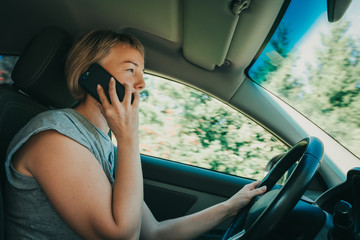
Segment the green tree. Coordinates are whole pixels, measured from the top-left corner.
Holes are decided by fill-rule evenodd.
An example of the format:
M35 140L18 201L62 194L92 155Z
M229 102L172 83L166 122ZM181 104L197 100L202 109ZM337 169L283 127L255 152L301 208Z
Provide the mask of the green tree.
M311 75L309 79L312 89L312 93L308 97L318 109L318 112L312 112L313 116L320 115L326 115L322 119L321 125L330 133L337 138L341 139L356 152L360 156L359 148L354 145L359 143L360 125L360 63L360 48L359 39L354 38L351 34L347 34L350 24L349 22L341 22L333 25L329 34L321 36L321 47L317 49L316 55L317 59L317 65L310 67Z
M336 24L333 24L329 33L321 35L321 41L319 46L315 46L315 64L307 63L307 72L303 75L296 75L297 62L299 58L298 51L292 51L287 57L280 61L281 56L276 52L268 53L269 57L272 61L272 65L276 66L276 71L270 72L267 76L267 80L264 84L265 87L274 92L280 97L306 115L325 130L343 143L356 154L360 155L359 143L360 139L360 45L359 39L348 33L350 22L340 22Z
M281 23L271 39L267 48L271 48L266 55L260 55L260 59L258 59L256 67L252 67L250 75L252 79L261 84L264 82L268 81L269 74L276 71L281 67L283 62L287 57L290 50L289 29L284 23Z
M297 66L296 62L298 58L296 50L286 58L282 60L280 65L278 66L278 70L270 73L268 76L268 80L264 84L265 87L269 89L276 89L276 93L282 98L291 104L292 104L302 99L304 95L304 80L300 77L294 74L293 75L294 70Z
M17 56L4 56L0 55L0 79L1 79L0 83L7 83L11 82L11 73L14 66L18 58Z
M229 107L225 107L222 103L206 94L181 85L150 76L147 80L148 91L144 94L140 109L140 140L142 153L173 160L210 169L243 176L261 179L264 173L264 168L272 156L284 151L284 147L280 144L273 144L276 140L259 126Z

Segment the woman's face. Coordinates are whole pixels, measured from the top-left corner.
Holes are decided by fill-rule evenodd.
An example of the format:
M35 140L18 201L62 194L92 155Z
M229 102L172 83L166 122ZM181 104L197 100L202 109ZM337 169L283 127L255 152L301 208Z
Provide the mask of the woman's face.
M113 76L122 84L128 84L131 88L131 92L140 91L146 87L143 77L144 69L144 58L140 52L136 49L130 46L122 44L118 44L110 50L110 53L103 59L99 63Z

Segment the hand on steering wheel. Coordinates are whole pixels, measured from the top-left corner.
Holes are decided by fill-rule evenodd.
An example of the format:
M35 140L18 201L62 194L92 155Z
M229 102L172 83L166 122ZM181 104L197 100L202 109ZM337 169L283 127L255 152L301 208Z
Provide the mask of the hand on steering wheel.
M239 239L243 240L250 239L254 239L258 240L263 239L278 225L281 219L293 209L305 191L320 165L323 154L323 143L317 138L311 136L300 141L287 152L261 182L257 187L267 186L268 192L262 196L256 198L246 207L239 211L223 236L222 240L230 240ZM271 190L282 176L292 167L296 162L297 165L283 187L280 189Z

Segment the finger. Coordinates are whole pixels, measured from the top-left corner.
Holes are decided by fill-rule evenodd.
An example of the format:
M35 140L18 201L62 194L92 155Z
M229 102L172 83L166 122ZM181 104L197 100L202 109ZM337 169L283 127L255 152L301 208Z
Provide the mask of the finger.
M267 188L266 186L262 186L261 188L257 188L248 192L248 193L250 197L251 198L252 198L259 195L264 194L266 192Z
M256 189L253 191L258 191L260 195L261 194L263 193L266 192L267 188L267 186L263 186L261 187Z
M104 91L104 90L100 84L98 84L97 87L97 93L98 93L101 104L105 107L109 106L110 104L108 100Z
M134 101L133 101L132 105L137 107L139 105L140 99L140 93L141 92L137 91L133 93L134 97Z
M247 186L249 190L253 190L254 189L259 185L260 181L261 180L258 180L256 181L246 185Z
M127 104L131 104L131 101L132 95L130 86L126 83L122 84L124 85L125 91L123 102Z
M119 100L116 90L116 80L112 77L111 76L109 83L109 95L111 103L111 104L115 104L115 105L119 104Z

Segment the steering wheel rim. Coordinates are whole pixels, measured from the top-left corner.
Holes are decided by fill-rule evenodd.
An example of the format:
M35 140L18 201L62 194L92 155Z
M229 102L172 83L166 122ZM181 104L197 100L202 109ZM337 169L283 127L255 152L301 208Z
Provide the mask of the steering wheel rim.
M323 144L317 137L308 137L303 139L296 144L289 150L285 154L274 167L260 183L257 188L267 186L268 192L262 196L255 198L247 207L240 210L229 226L222 239L224 240L233 239L239 239L243 240L250 239L262 239L268 235L279 223L281 219L293 209L304 193L320 165L323 154ZM299 162L284 185L280 190L271 190L277 182L296 162ZM260 201L261 199L271 200L266 206L258 207L266 200Z

